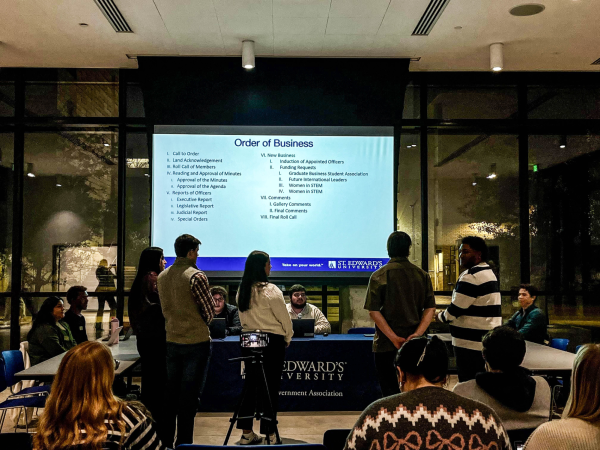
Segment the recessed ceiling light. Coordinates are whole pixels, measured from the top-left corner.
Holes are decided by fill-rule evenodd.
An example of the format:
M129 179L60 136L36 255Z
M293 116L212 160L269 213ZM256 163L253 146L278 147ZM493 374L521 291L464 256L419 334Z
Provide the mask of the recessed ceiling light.
M515 16L520 17L530 16L538 14L545 10L545 6L541 4L525 4L514 7L509 11L511 15Z
M79 26L84 27L88 27L88 24L86 23L79 23Z

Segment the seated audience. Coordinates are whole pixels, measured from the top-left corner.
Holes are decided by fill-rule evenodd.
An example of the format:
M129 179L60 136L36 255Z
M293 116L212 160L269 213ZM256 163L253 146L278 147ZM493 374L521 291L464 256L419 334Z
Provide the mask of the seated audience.
M91 341L82 344L70 350L61 362L43 413L39 421L38 431L34 438L34 450L90 449L153 450L166 449L156 434L153 422L145 408L140 403L126 402L114 397L111 388L114 378L114 361L109 349L99 342Z
M227 303L227 290L220 286L215 286L210 289L215 305L215 314L214 318L221 318L225 319L226 325L226 335L241 335L242 328L237 307ZM212 333L212 328L215 322L213 321L209 327Z
M67 351L76 345L68 324L63 320L64 316L64 306L63 301L59 298L54 296L48 298L44 301L28 334L27 339L29 343L29 355L32 366L40 363Z
M591 450L600 448L600 376L600 344L589 344L582 347L577 354L574 361L569 399L565 408L562 420L555 420L544 424L537 428L526 443L525 450L567 449L572 450Z
M291 287L288 293L291 301L286 305L291 319L315 319L315 326L314 333L317 334L331 333L331 325L319 308L307 302L306 290L302 285L296 284Z
M507 324L515 329L522 334L525 340L540 344L544 344L548 338L547 329L547 321L541 309L535 303L538 291L535 286L528 284L523 284L520 286L518 299L521 307L509 320Z
M526 345L523 336L509 326L500 326L488 332L482 340L484 357L487 372L477 374L475 379L457 384L453 390L457 394L478 401L492 408L499 416L507 430L524 429L532 429L548 421L551 398L551 390L545 379L538 376L532 377L527 369L520 366L526 353Z
M505 450L510 448L508 436L497 414L490 408L478 402L460 396L443 388L447 381L448 357L445 344L435 336L430 340L424 337L413 338L405 343L398 352L395 361L401 393L384 398L369 405L359 418L348 437L345 449L368 450L399 449L488 449Z
M82 314L83 310L87 309L88 303L88 297L87 288L83 286L72 286L67 292L67 301L70 305L70 307L65 314L64 320L69 326L76 343L79 344L88 340L86 329L86 321Z

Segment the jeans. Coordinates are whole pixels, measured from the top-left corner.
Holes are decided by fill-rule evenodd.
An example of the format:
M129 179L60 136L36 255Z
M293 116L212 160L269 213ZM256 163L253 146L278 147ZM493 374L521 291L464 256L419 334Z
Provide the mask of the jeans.
M377 375L379 383L382 393L382 397L387 397L395 394L399 394L400 390L397 375L397 369L395 365L395 358L398 351L383 352L375 352L374 357Z
M482 355L482 352L478 350L473 350L454 346L453 348L456 359L456 362L459 382L463 382L475 379L475 375L481 372L485 372L485 362Z
M275 432L275 423L278 407L279 388L284 365L286 344L283 336L269 333L269 345L262 350L264 371L268 390L273 408L269 410L267 392L264 388L265 383L259 363L252 363L246 359L245 364L246 371L245 380L245 387L248 386L246 397L240 406L239 417L248 417L254 415L256 411L263 412L265 417L272 419L274 421L261 420L260 427L260 434L271 434ZM249 430L253 428L254 418L237 420L237 429ZM242 348L242 356L250 356L253 352L248 348Z
M211 353L211 341L195 344L179 344L167 342L166 346L167 352L167 405L164 423L164 432L165 440L164 444L168 447L172 447L175 436L175 429L177 429L177 436L175 447L182 444L193 444L194 419L197 411L200 396L204 387Z

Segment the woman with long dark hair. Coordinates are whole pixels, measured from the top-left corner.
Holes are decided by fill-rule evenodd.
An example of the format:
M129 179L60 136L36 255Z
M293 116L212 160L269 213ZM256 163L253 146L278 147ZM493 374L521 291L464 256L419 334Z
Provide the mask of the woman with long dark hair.
M32 366L38 364L60 354L65 352L74 347L76 343L72 335L69 325L63 321L64 317L64 303L59 297L53 296L46 299L43 303L29 332L27 337L29 344L29 354Z
M245 417L252 416L258 406L271 421L261 420L260 432L269 435L269 443L276 443L275 428L279 390L285 355L285 348L290 344L293 333L291 321L281 290L267 280L271 269L269 254L261 251L253 251L246 260L244 272L237 296L240 319L244 332L259 330L268 334L269 339L268 346L263 349L263 363L273 410L269 412L266 400L267 392L258 388L262 382L258 364L245 364L247 370L245 382L249 387L248 394L240 408L240 416ZM253 419L244 419L237 422L237 428L242 429L243 433L239 445L254 445L262 443L262 438L252 431ZM242 354L248 357L251 353L250 349L242 348Z
M165 410L165 395L167 374L166 369L166 342L165 319L163 315L157 287L158 274L165 269L165 261L162 248L156 247L148 247L141 252L137 273L130 291L128 303L129 319L136 334L137 346L142 361L141 365L142 375L142 402L147 407L158 424L159 435L162 429L162 414Z
M137 402L124 402L113 395L112 386L115 377L113 356L107 346L95 341L87 341L72 349L62 359L36 433L33 438L35 450L60 450L73 448L91 450L111 449L116 448L123 450L166 450L164 446L156 435L152 421L144 407Z

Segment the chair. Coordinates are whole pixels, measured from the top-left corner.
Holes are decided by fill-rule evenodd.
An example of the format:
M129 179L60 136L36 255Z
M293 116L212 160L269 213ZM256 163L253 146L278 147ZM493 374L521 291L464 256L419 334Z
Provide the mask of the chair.
M551 396L550 410L549 415L549 421L552 421L554 419L559 419L562 417L560 413L560 408L565 406L564 404L560 405L558 400L562 398L561 397L563 386L562 384L558 384L552 387Z
M325 431L323 438L323 445L329 450L341 450L344 448L347 438L351 431L351 429L332 429Z
M32 443L32 435L28 433L0 433L0 448L4 449L17 450L29 450L33 448Z
M282 445L260 445L252 446L252 449L263 450L272 450L274 447L278 450L328 450L323 444L284 444ZM232 448L228 446L209 445L189 444L183 444L176 447L176 449L203 450L228 450Z
M50 386L33 386L24 388L15 393L13 389L18 382L19 381L15 378L15 374L21 371L25 370L23 358L21 351L17 350L2 351L2 358L4 361L4 372L7 385L11 388L12 395L9 398L21 397L31 395L48 395L50 391Z
M550 346L553 348L561 350L566 351L569 343L569 339L562 339L552 338Z
M375 332L375 328L373 327L358 327L354 328L350 328L347 332L347 334L374 334Z
M584 345L579 345L577 346L576 347L576 352L574 353L578 353L579 349Z
M46 402L47 396L43 395L34 395L27 397L22 397L10 398L0 404L0 410L2 413L0 417L0 430L2 429L7 411L13 409L18 409L19 413L14 424L17 424L23 411L25 415L25 420L26 432L28 433L28 427L27 408L43 408ZM4 360L0 360L1 367L0 368L0 393L8 387L5 376L4 364ZM3 445L1 448L5 448Z

